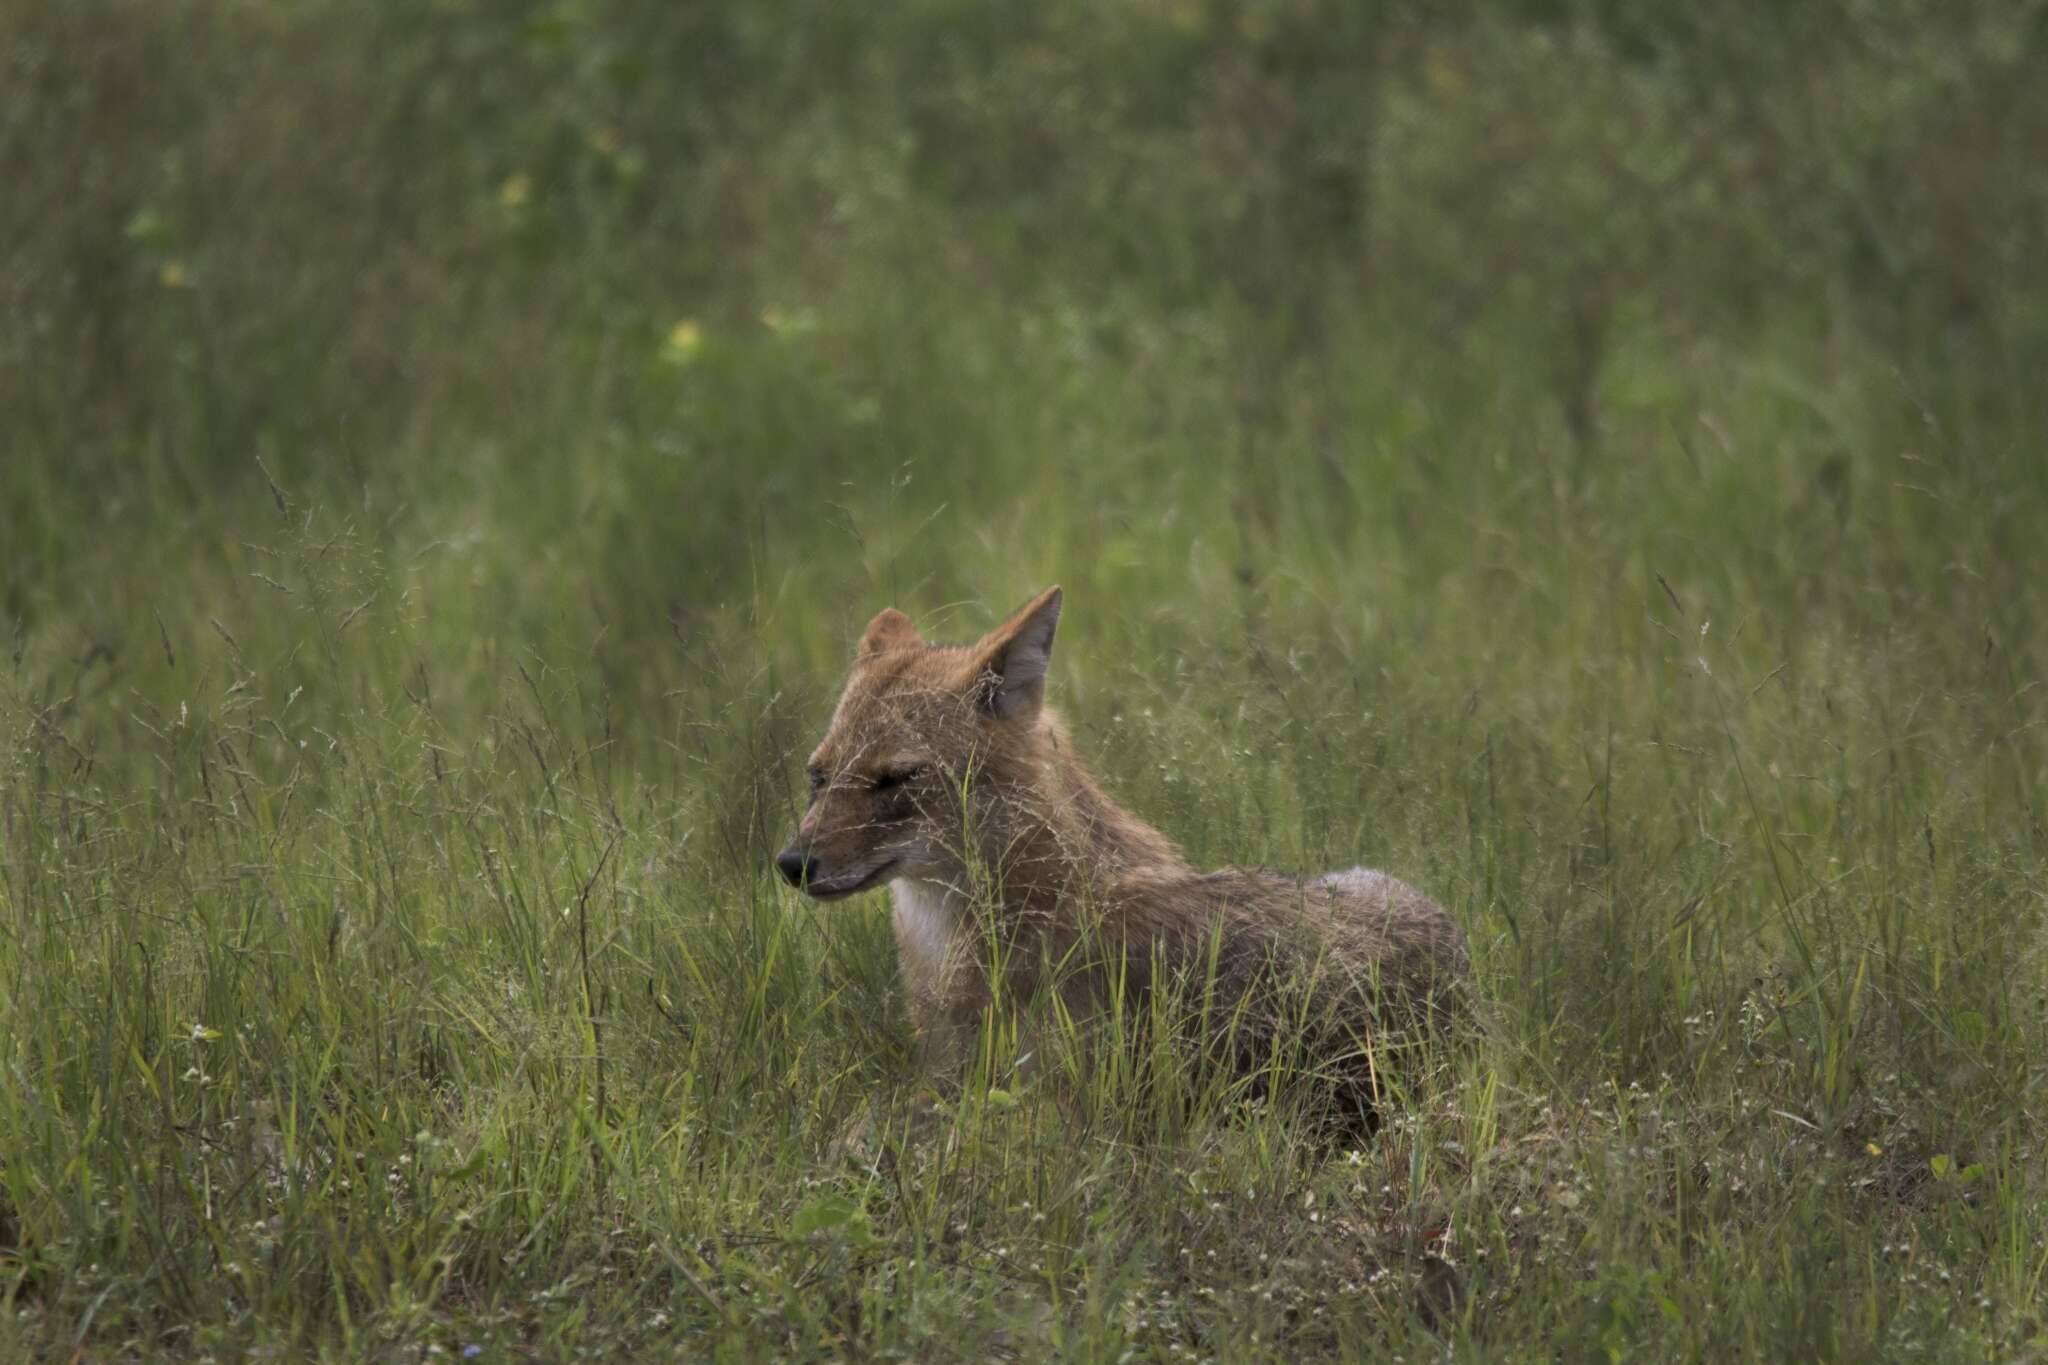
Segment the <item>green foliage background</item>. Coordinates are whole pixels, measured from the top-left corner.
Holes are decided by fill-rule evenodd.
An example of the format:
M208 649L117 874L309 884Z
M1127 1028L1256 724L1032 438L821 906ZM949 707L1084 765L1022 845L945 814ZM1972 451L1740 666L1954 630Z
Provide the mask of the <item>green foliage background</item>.
M1975 1358L2034 1350L2045 1276L2042 617L2048 606L2048 8L2034 0L1822 0L1716 8L1562 0L830 4L15 0L0 31L0 1352L416 1359L429 1353L1145 1359L1321 1356ZM1275 1114L1133 1131L1118 1073L1059 1097L1013 1079L991 1037L992 1095L931 1099L912 1065L881 902L795 903L763 875L798 805L798 768L866 615L893 602L938 636L968 636L1050 581L1068 588L1054 688L1109 785L1209 862L1387 866L1445 898L1474 938L1486 1025L1365 1149L1332 1157Z

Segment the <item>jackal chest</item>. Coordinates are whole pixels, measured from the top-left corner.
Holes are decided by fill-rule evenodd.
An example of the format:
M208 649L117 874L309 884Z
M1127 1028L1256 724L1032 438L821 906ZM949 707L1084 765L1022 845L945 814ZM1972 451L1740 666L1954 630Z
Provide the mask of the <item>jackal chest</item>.
M904 878L891 883L893 906L892 925L908 987L913 991L935 996L941 993L946 979L960 959L966 913L960 895L950 888L934 882Z

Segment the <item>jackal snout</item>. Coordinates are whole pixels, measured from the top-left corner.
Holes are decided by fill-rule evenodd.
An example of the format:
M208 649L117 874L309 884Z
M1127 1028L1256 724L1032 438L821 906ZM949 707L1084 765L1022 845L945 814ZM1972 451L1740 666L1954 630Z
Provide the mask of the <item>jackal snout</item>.
M782 877L792 886L800 888L816 878L816 862L807 854L793 847L784 850L776 856L775 864Z

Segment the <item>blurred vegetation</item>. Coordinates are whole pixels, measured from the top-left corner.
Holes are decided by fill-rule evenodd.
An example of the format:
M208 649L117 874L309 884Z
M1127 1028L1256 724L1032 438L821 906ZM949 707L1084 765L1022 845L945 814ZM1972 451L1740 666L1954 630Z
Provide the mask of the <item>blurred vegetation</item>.
M1718 8L1597 0L746 3L16 0L0 9L0 1061L0 1350L107 1357L257 1350L408 1357L433 1349L1092 1358L1456 1350L1491 1357L1977 1357L2021 1351L2043 1331L2043 611L2048 609L2048 6L2036 0L1815 0ZM993 1116L972 1092L926 1131L878 905L824 912L781 899L761 874L794 815L797 769L865 616L895 602L939 637L969 635L1050 581L1069 590L1054 687L1108 783L1208 861L1386 865L1445 897L1471 931L1494 1017L1483 1041L1354 1163L1324 1162L1273 1115L1135 1146L1039 1094Z

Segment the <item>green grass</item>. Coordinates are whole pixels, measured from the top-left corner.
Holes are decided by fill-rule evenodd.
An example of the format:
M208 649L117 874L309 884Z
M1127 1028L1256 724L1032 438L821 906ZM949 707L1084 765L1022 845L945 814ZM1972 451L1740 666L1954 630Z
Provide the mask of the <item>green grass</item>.
M0 1356L45 1358L808 1357L939 1359L1977 1359L2038 1351L2048 1275L2045 623L2048 619L2048 330L2039 5L1762 6L1706 33L1680 8L1471 4L1428 14L1313 5L790 6L371 7L29 2L0 18L0 870ZM1207 863L1387 867L1444 899L1472 937L1482 1017L1357 1150L1331 1152L1283 1110L1144 1109L1143 1061L1110 1047L1077 1075L1013 1074L1017 1038L996 1025L976 1084L935 1094L915 1065L882 897L815 906L768 875L860 624L894 603L936 638L968 638L1050 581L1067 588L1052 693L1108 786Z

